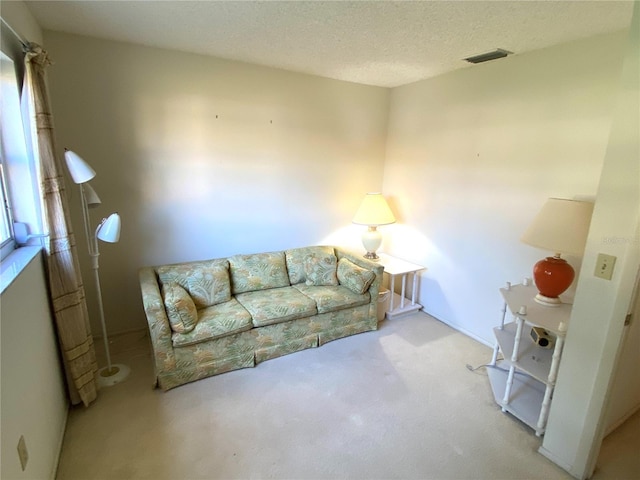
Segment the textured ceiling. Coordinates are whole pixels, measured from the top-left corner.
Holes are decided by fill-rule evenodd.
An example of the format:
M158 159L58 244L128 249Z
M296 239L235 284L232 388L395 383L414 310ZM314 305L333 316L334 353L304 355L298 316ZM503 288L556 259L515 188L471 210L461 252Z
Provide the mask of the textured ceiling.
M26 0L26 4L41 26L45 29L210 55L364 84L393 87L469 66L462 58L500 48L517 54L585 37L627 28L630 24L633 2L599 1L290 1L35 1Z

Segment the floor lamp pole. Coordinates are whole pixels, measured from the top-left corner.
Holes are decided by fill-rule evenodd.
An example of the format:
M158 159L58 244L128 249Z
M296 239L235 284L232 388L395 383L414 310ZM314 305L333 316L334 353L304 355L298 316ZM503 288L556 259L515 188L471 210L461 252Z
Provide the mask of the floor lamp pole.
M97 227L95 234L92 236L93 246L93 253L91 254L92 268L94 275L99 310L103 337L104 346L107 362L107 366L99 370L98 375L98 386L112 386L122 381L129 375L130 371L128 366L121 364L112 364L111 359L108 337L106 326L99 273L99 260L98 237L98 233L102 224Z
M103 304L101 286L99 275L99 251L97 235L101 225L97 228L95 233L91 233L89 209L86 192L82 183L80 185L83 219L86 239L94 276L102 331L103 335L104 349L107 361L107 366L98 371L98 386L111 386L122 381L129 375L130 371L128 366L119 364L117 365L112 365Z
M87 243L87 247L90 255L93 256L94 254L93 240L90 231L90 218L88 209L88 205L84 188L83 184L79 184L80 192L82 209L85 237Z
M98 263L99 253L96 248L95 253L91 253L92 261L92 270L93 270L100 316L101 324L103 335L104 347L107 360L107 365L106 376L118 373L118 371L112 372L112 368L110 352L106 327L100 280L99 277L99 267ZM97 239L95 242L97 248Z

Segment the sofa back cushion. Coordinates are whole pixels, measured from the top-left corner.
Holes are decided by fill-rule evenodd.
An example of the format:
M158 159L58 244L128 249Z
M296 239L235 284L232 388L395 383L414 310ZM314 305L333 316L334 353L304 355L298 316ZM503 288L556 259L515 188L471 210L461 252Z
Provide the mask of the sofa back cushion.
M186 290L176 283L168 282L162 286L162 295L169 322L172 330L177 333L187 333L192 331L197 324L198 318L196 307L192 298Z
M240 255L235 255L229 258L232 295L246 292L290 286L286 265L284 252L271 252L269 253L263 253Z
M230 285L228 269L230 263L225 259L193 262L158 267L156 271L161 284L175 283L181 286L189 293L198 309L209 307L230 300Z
M304 264L305 268L306 281L305 284L309 286L338 286L337 271L337 257L332 253L323 253L321 254L314 254L307 257Z
M372 283L375 279L375 273L357 265L345 258L341 258L338 263L337 271L337 275L340 285L345 286L355 293L358 294L364 294L369 288Z
M311 256L322 256L328 254L334 255L334 248L329 246L313 246L311 247L303 247L291 249L285 251L286 260L286 264L291 285L295 285L301 283L305 283L307 279L305 268L305 260Z

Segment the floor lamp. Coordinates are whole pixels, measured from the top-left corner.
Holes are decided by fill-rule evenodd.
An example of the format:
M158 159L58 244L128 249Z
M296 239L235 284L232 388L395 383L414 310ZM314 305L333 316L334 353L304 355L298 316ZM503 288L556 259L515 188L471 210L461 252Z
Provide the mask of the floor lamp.
M88 251L91 258L91 266L93 271L97 295L105 352L107 360L107 366L100 369L98 373L98 385L101 387L114 385L124 380L130 373L129 367L121 364L112 364L111 359L103 305L99 273L99 240L109 243L115 243L119 241L121 222L120 216L115 212L101 222L94 231L91 227L89 208L93 208L101 204L100 199L94 190L87 182L95 177L96 173L84 160L72 151L65 149L65 158L67 166L74 183L79 184L84 227Z

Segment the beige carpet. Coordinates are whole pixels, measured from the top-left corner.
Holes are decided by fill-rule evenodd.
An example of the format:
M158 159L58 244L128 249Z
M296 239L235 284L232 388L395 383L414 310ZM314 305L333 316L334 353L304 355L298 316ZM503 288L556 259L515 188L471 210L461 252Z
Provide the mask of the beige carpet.
M152 364L148 340L143 332L114 339L113 361L128 364L133 373L124 383L102 390L97 402L89 408L71 409L57 479L269 479L570 479L569 475L536 452L540 442L530 429L500 410L494 402L484 369L472 372L465 366L487 363L492 351L421 312L381 323L379 331L361 334L260 364L257 368L236 371L192 383L165 393L152 389Z

